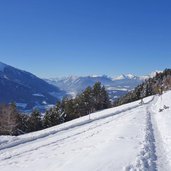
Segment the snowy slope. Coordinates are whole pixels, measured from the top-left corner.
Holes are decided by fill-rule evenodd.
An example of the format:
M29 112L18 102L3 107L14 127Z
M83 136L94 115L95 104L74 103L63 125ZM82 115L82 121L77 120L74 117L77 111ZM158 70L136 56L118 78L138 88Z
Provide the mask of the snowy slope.
M171 130L171 116L170 118L171 109L166 109L161 112L159 110L164 104L170 106L171 92L168 92L161 97L157 96L144 99L145 103L146 104L140 105L139 101L114 108L91 114L89 121L89 116L83 117L64 124L41 131L24 135L18 137L2 136L0 138L0 170L5 171L13 170L14 171L55 171L53 170L62 171L118 171L123 170L128 171L139 170L146 171L150 170L152 171L159 170L164 171L171 170Z

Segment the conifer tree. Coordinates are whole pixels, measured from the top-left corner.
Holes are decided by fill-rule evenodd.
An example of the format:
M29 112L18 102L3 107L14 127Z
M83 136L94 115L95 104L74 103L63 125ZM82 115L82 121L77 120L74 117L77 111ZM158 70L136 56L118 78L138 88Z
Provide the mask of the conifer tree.
M95 110L96 111L101 110L102 109L102 105L101 92L101 84L102 83L98 82L94 84L96 85L93 86L93 95L94 105L93 103Z
M41 130L42 128L42 124L41 115L39 111L38 110L34 110L31 115L29 119L29 130L30 132L35 131Z
M109 99L109 96L104 86L101 88L101 95L102 103L102 107L103 109L107 109L107 108L111 107L111 103Z
M85 110L86 110L85 114L88 114L93 112L94 108L93 109L94 104L93 91L91 87L87 87L83 93L83 99L85 106Z
M78 114L77 110L76 112L76 108L75 104L76 106L75 102L77 102L73 99L68 99L70 100L65 101L64 108L64 113L63 113L65 121L69 121L75 119L79 117Z
M59 102L57 102L56 106L52 108L47 111L46 112L43 119L43 127L46 128L54 126L64 122L64 119L62 118L61 103Z
M51 109L50 109L48 110L47 110L43 118L42 125L43 123L43 128L48 128L52 126L51 121L51 117L50 112L51 114Z

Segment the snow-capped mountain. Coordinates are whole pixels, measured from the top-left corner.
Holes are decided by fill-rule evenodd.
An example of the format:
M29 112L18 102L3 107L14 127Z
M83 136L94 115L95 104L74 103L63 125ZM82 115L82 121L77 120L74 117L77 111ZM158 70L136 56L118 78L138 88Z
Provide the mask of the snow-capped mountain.
M156 71L146 76L136 76L132 74L127 74L125 75L123 74L119 76L113 78L105 75L100 76L98 75L87 76L83 77L73 76L61 78L57 78L45 79L48 83L54 85L67 92L67 94L68 94L74 97L75 96L79 93L83 91L86 87L91 86L93 86L96 82L100 82L105 86L109 93L111 99L114 100L119 97L134 89L136 86L140 84L147 79L155 76L157 72L162 72L160 71Z
M19 108L26 109L31 109L34 107L43 108L48 105L51 104L55 104L57 100L61 98L65 93L55 86L49 84L43 80L28 72L21 70L17 69L13 67L0 62L0 103L5 103L16 102L16 103Z
M130 74L125 75L123 74L119 76L118 76L112 79L115 81L115 80L119 80L132 79L137 79L138 77L134 75Z
M56 86L65 91L69 94L73 96L74 96L82 91L87 87L89 86L93 86L96 82L100 82L105 86L108 91L110 95L111 99L115 99L125 94L129 91L133 89L143 81L144 79L141 78L130 74L126 75L122 75L115 78L112 78L105 75L101 76L94 76L96 75L91 76L81 77L73 76L62 78L58 78L46 79L47 82Z
M108 91L112 100L126 94L129 91L133 89L145 79L151 77L154 73L150 76L138 77L131 74L126 75L122 75L118 77L114 78L109 77L104 75L102 76L92 75L94 76L80 77L74 76L62 78L49 79L43 80L28 72L21 70L17 69L13 67L0 62L0 103L5 103L16 102L18 108L25 110L35 108L33 107L38 107L39 109L43 108L43 109L52 104L55 104L57 100L68 94L74 97L75 96L89 86L93 86L97 82L101 82L105 86Z

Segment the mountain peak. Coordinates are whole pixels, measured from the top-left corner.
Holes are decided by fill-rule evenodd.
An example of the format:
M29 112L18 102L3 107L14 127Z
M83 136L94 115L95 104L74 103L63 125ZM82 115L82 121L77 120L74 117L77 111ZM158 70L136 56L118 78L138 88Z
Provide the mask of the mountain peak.
M132 74L125 74L127 75L123 74L119 76L118 76L113 79L113 81L118 80L129 79L133 79L138 78Z
M125 78L125 75L123 74L121 75L120 75L114 78L113 80L121 80Z
M136 77L135 75L131 74L127 74L126 77L132 79Z

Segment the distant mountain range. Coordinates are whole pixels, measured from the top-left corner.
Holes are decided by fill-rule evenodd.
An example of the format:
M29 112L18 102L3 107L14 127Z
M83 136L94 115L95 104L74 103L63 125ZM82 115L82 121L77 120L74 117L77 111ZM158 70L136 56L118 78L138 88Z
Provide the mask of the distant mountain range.
M75 96L79 93L83 91L86 87L91 86L93 86L96 82L100 82L105 86L109 93L111 99L114 100L134 89L137 85L141 84L144 80L149 78L155 76L156 72L154 72L147 76L135 76L131 74L123 75L117 76L119 77L112 78L105 75L101 76L89 76L81 77L73 76L61 78L57 78L45 79L48 83L58 87L62 90L66 91L68 95Z
M35 108L39 108L37 109L43 110L55 104L59 100L61 100L64 96L68 95L74 97L78 94L82 92L85 88L89 86L93 86L97 82L101 82L106 88L109 93L111 99L114 100L132 90L146 79L155 76L156 71L152 75L140 77L130 74L126 75L122 75L115 78L112 78L104 75L102 76L97 76L75 77L73 76L69 77L61 78L41 79L31 73L18 69L0 62L0 103L8 103L15 102L18 108L24 111L29 111Z
M54 104L65 95L65 92L60 90L60 89L53 85L49 84L43 80L28 72L17 69L13 67L0 62L0 103L5 103L16 102L17 105L19 109L25 110L29 110L33 108L37 108L42 109L46 108L49 105Z

